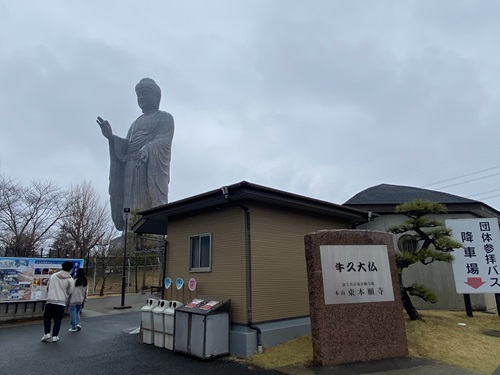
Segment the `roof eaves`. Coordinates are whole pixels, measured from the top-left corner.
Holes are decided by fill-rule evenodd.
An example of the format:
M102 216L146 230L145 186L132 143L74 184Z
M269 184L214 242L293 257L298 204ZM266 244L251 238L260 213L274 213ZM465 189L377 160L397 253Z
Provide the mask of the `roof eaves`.
M236 202L253 201L302 210L311 211L329 215L333 215L353 221L357 221L367 217L367 212L354 207L350 207L319 200L262 186L243 181L239 183L227 186L226 195L224 194L223 189L218 189L177 201L161 206L139 212L144 217L170 217L197 211L211 207L228 203L231 201Z

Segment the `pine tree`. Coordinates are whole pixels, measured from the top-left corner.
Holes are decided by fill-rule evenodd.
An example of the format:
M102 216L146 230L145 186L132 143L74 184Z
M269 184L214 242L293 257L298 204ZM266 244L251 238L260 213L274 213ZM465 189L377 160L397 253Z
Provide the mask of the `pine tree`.
M394 212L409 218L401 224L390 227L388 231L395 234L404 234L400 239L402 250L396 254L400 287L403 305L411 320L422 320L421 316L412 303L410 296L415 296L431 303L437 302L437 297L433 291L421 284L415 283L410 286L404 286L402 278L403 270L418 262L426 265L437 261L452 262L453 258L451 254L453 249L462 247L461 243L452 239L451 232L442 222L428 218L427 215L445 214L447 210L445 205L427 200L416 200L398 205Z

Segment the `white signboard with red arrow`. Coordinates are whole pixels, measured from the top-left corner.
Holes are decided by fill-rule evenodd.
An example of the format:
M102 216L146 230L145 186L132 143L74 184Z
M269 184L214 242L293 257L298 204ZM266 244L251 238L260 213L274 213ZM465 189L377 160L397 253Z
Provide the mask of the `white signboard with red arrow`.
M456 288L457 293L466 294L500 293L500 232L497 218L481 218L479 219L453 219L445 220L446 226L452 230L454 239L462 243L463 247L455 250L452 254L454 255L453 269Z

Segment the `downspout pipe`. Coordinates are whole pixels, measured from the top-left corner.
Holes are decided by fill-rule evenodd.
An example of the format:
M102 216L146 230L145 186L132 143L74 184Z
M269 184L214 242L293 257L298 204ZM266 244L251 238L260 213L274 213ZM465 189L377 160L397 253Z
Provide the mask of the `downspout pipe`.
M257 334L257 349L260 354L263 350L262 344L261 329L257 326L253 324L253 314L252 291L252 282L251 241L251 220L250 222L251 214L250 209L246 206L242 204L235 202L230 199L229 194L228 187L224 186L221 190L225 198L228 202L233 203L239 207L244 211L245 219L245 244L247 256L247 326L251 329L255 330Z
M161 293L161 298L165 300L165 283L167 262L168 248L168 243L167 236L164 236L164 243L163 262L162 278Z

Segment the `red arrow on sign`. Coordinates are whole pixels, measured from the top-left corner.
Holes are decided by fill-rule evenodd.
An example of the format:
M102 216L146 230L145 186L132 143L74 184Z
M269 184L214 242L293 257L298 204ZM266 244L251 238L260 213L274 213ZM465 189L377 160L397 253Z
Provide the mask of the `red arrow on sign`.
M482 286L485 282L481 280L483 279L479 277L477 278L467 278L467 281L464 283L475 289L476 289Z

